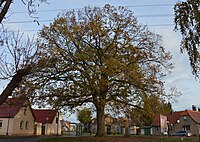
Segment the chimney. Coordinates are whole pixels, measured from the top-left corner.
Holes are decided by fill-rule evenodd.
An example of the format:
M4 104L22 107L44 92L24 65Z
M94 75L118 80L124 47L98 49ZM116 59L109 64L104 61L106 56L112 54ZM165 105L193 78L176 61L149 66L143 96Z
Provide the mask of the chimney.
M200 107L198 107L198 111L200 112Z
M196 106L194 105L192 105L192 110L195 111L196 111Z

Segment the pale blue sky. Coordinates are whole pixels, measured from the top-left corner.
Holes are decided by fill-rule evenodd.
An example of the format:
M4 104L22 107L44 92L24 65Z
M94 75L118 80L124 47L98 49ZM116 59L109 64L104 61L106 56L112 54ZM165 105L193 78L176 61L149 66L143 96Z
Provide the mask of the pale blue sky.
M35 20L27 14L27 7L22 4L20 0L15 0L10 11L10 16L4 21L5 25L15 30L20 30L24 32L29 35L36 34L39 29L45 24L49 24L50 21L42 22L39 21L48 20L53 20L62 9L73 9L82 8L89 5L92 6L98 6L102 7L106 4L109 4L117 6L127 6L134 12L140 23L147 24L152 31L159 34L163 36L163 44L166 50L170 51L173 56L172 61L175 67L172 73L165 78L166 83L166 87L172 86L176 86L178 90L182 92L182 96L178 100L178 102L172 104L175 111L178 110L191 109L191 105L195 105L200 108L200 102L199 104L200 96L200 91L199 82L195 81L195 80L191 72L187 55L183 54L180 54L179 44L180 42L180 34L173 31L173 25L169 25L168 24L173 24L173 4L175 4L177 0L115 0L48 0L49 4L41 4L39 8L37 8L39 14L33 15L40 18L38 20L40 23L38 26L36 22L29 22ZM168 26L155 26L158 25L162 25L167 24ZM157 15L157 17L153 17L153 15ZM75 118L71 118L72 122Z

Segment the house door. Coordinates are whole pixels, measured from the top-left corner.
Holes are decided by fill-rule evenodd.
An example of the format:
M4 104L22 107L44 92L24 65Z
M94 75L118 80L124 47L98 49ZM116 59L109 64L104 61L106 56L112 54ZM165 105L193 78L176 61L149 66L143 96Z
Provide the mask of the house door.
M35 125L34 128L34 135L37 135L37 125Z
M41 134L44 135L45 135L45 126L46 125L42 124L42 129L40 130L42 130Z
M111 125L108 125L107 128L107 134L111 134Z

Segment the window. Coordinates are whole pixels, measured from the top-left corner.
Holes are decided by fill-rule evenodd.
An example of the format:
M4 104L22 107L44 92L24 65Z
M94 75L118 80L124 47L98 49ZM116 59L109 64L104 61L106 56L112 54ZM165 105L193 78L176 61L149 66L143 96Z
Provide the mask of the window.
M24 115L27 115L27 108L24 108Z
M26 121L25 128L28 129L29 121Z
M184 125L183 128L184 131L190 131L191 129L190 130L190 125Z
M20 124L20 129L23 129L24 121L21 121Z
M4 121L0 120L0 129L2 129L3 122Z
M183 120L186 121L187 121L187 116L183 116Z

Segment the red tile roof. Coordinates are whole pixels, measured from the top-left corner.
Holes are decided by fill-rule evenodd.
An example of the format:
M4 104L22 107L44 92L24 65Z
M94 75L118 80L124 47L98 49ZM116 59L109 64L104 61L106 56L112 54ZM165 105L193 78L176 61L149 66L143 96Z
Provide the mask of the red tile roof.
M167 116L167 120L168 120L170 124L175 124L180 117L182 112L185 112L183 111L176 111L178 112L169 113L165 116Z
M181 114L182 116L187 115L189 115L196 123L200 124L200 112L198 111L188 110L186 110L182 113Z
M52 124L52 123L54 119L57 114L58 111L56 110L33 110L33 113L35 117L35 120L36 122L45 124L48 123Z
M176 111L178 112L168 113L162 113L162 115L167 116L167 122L168 120L170 124L175 124L180 117L182 112L184 111ZM151 125L152 126L160 126L160 114L156 115L156 116L154 120Z
M1 105L0 106L0 118L11 118L15 116L23 106L25 103L25 99L13 98L9 98Z

